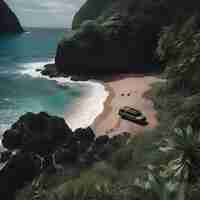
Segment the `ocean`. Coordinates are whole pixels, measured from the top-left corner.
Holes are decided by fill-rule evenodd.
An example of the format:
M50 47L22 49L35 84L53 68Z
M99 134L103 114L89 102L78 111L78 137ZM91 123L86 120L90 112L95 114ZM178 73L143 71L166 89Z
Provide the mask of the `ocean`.
M12 35L2 36L0 39L0 136L23 114L27 112L33 112L35 113L43 111L47 112L52 115L56 115L61 117L65 117L66 121L73 130L79 127L87 127L93 122L97 115L103 111L103 104L106 99L108 94L103 85L99 83L91 81L83 82L74 82L69 79L71 78L58 78L52 79L42 76L36 69L42 69L45 64L53 62L54 57L55 57L57 44L64 34L70 32L69 30L57 29L25 29L28 31L20 35Z

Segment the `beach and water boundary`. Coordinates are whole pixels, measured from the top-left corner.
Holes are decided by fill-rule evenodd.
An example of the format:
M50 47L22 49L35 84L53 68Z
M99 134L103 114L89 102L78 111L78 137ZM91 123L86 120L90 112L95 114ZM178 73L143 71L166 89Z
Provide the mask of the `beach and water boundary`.
M54 59L49 59L49 61L45 63L37 63L29 65L26 66L21 72L21 73L25 75L29 75L35 78L42 78L50 80L55 82L62 87L67 87L72 84L74 84L78 86L82 92L82 95L73 102L68 109L64 111L64 118L72 130L74 130L78 128L85 128L89 126L94 122L98 115L99 115L103 112L104 108L104 104L109 96L109 92L105 86L105 85L100 82L94 81L96 80L84 81L72 81L70 77L66 78L67 77L61 77L51 78L47 76L42 75L40 71L41 70L42 70L45 64L53 63Z
M137 133L147 129L145 128L119 118L118 112L120 108L127 105L136 107L145 113L150 123L147 128L152 128L156 127L157 123L156 112L151 101L142 96L150 89L153 82L159 81L159 79L155 77L151 76L146 76L141 75L139 76L134 74L130 75L120 75L117 77L111 77L110 80L104 82L100 81L93 80L87 81L73 81L69 78L62 77L56 78L52 78L45 76L41 74L40 70L42 70L44 65L51 63L55 60L50 59L46 62L42 62L30 63L25 65L20 72L23 75L28 75L34 78L42 78L47 79L53 81L57 84L62 87L67 87L72 84L76 84L82 91L82 95L74 100L72 104L64 111L64 118L66 122L73 131L78 128L86 128L90 125L94 131L98 135L102 135L106 134L111 136L120 134L124 132ZM130 96L127 96L127 93L130 93Z
M42 63L32 64L32 66L27 66L21 73L28 74L36 78L37 77L48 79L54 81L59 85L63 87L67 87L71 84L76 84L83 91L81 96L75 100L72 104L68 109L64 111L64 116L63 116L67 123L73 131L78 128L84 128L91 126L97 135L102 135L106 134L111 135L116 135L125 132L138 133L150 128L151 129L156 127L158 123L155 109L153 104L151 100L147 99L144 95L146 92L150 90L153 83L162 80L153 75L133 74L123 74L116 76L110 77L110 80L104 81L106 82L93 80L87 81L73 81L69 78L64 77L52 78L42 75L38 69L42 70L44 65L51 63L55 60L51 59L46 63ZM120 119L118 113L119 109L124 106L132 106L140 110L147 116L149 123L148 127L143 127L127 121ZM128 92L130 96L127 96Z
M119 107L126 105L130 105L145 111L147 107L153 108L148 101L144 100L142 94L147 88L138 87L139 84L148 86L150 82L146 82L147 76L137 79L137 75L133 74L112 76L107 80L103 82L94 80L84 82L82 81L75 82L70 80L70 78L50 78L46 76L42 76L38 69L42 69L44 65L54 62L56 46L62 31L60 30L49 32L49 30L36 30L30 30L29 34L23 34L19 36L11 38L11 40L2 40L4 57L1 57L2 93L1 98L2 107L0 128L1 134L23 114L27 112L36 112L45 111L52 115L57 115L65 118L66 121L73 130L80 127L83 128L90 126L94 129L95 133L99 135L104 134L110 134L111 129L117 129L114 134L118 134L120 130L129 131L122 128L122 123L125 126L130 123L120 120L118 115ZM132 90L130 97L124 95L122 98L121 93L131 92L127 90ZM137 101L142 102L142 106L137 105ZM18 107L13 110L14 105ZM9 80L9 87L6 85ZM78 93L80 88L81 94ZM43 43L45 38L45 46ZM138 94L134 93L135 90ZM76 93L73 93L74 89Z

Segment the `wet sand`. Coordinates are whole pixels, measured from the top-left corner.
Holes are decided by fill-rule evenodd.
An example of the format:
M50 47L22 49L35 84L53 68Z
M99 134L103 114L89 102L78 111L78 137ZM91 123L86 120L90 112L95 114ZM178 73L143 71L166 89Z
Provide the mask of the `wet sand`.
M152 75L137 75L131 74L133 75L122 75L115 77L111 80L104 83L106 87L109 92L109 96L106 101L104 107L104 111L98 116L94 122L91 127L95 132L97 136L106 134L110 136L117 135L126 132L133 134L137 134L146 130L155 128L159 124L156 116L157 114L152 101L146 97L145 98L145 93L151 89L151 84L162 80ZM142 126L126 120L121 119L119 115L118 116L119 109L124 106L130 106L135 108L139 110L147 117L148 125L146 126Z

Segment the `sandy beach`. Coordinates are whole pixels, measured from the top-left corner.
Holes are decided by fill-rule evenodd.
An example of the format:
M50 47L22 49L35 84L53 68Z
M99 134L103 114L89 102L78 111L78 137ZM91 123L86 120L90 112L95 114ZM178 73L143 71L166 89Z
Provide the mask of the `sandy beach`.
M116 135L121 133L126 132L133 134L135 134L145 131L143 130L151 129L155 128L158 124L157 118L156 116L157 114L152 101L150 99L146 98L144 94L151 89L151 84L162 80L154 76L148 75L132 75L121 75L113 78L111 81L108 81L104 84L109 92L109 96L105 102L104 111L96 118L95 122L91 125L92 128L98 136L106 134L110 136ZM121 119L118 113L119 109L124 106L131 106L141 111L147 118L148 126L141 126L129 121Z

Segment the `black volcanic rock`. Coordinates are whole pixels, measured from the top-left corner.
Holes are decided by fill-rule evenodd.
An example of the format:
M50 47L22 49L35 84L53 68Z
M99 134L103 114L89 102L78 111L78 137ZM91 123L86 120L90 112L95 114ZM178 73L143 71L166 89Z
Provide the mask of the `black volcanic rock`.
M72 25L72 28L75 29L79 27L81 23L87 20L93 20L97 18L99 16L111 5L112 1L113 0L100 0L102 1L94 0L87 0L84 5L80 8L78 12L75 14Z
M57 146L65 141L70 139L72 136L72 132L63 119L58 117L50 116L45 113L40 113L36 114L32 113L27 113L19 118L19 119L16 123L12 125L11 129L8 130L4 133L2 143L4 147L10 150L21 149L27 152L33 152L38 154L45 155L51 153Z
M74 135L73 137L78 141L84 141L93 142L95 137L95 135L93 131L90 127L89 127L85 129L81 128L75 130Z
M23 29L20 24L16 16L8 6L3 0L0 0L0 34L5 33L19 33L23 32Z
M17 189L19 189L24 186L25 183L32 180L37 174L38 176L39 170L40 162L34 158L34 156L30 154L26 153L18 153L18 154L12 157L5 166L0 172L0 193L1 199L7 200L11 200L14 199L14 196Z
M80 128L81 129L78 129L74 132L74 136L73 136L77 144L77 150L79 155L83 153L84 152L86 152L89 147L90 147L93 142L95 138L95 135L91 128L84 129Z
M72 168L80 168L89 166L98 161L109 159L115 147L111 144L114 139L111 139L107 136L101 136L96 138L93 130L89 127L85 129L80 128L72 132L63 119L58 117L48 115L47 113L42 112L37 114L31 113L27 113L19 118L17 122L13 124L11 128L4 133L2 143L8 150L1 153L0 162L4 163L3 167L0 171L0 195L3 200L15 200L15 192L23 188L26 184L31 182L36 177L44 173L46 174L60 172L57 170L62 170L62 174L67 170L66 166L72 166Z
M41 73L43 74L41 75L46 75L44 76L48 75L50 77L57 77L59 74L55 65L56 64L48 64L44 66L44 71L43 69Z
M68 126L63 119L55 116L51 116L46 113L42 112L37 114L31 113L27 113L20 117L18 121L11 126L11 128L4 133L2 143L4 147L8 149L1 153L0 160L4 165L0 172L0 195L3 200L14 200L15 192L23 187L37 176L44 173L53 173L60 172L57 170L62 170L62 174L66 170L65 166L71 166L75 168L79 168L86 167L93 164L97 161L105 160L109 158L114 150L113 141L115 137L111 139L107 136L101 136L96 138L93 130L89 127L84 129L80 128L73 132Z

